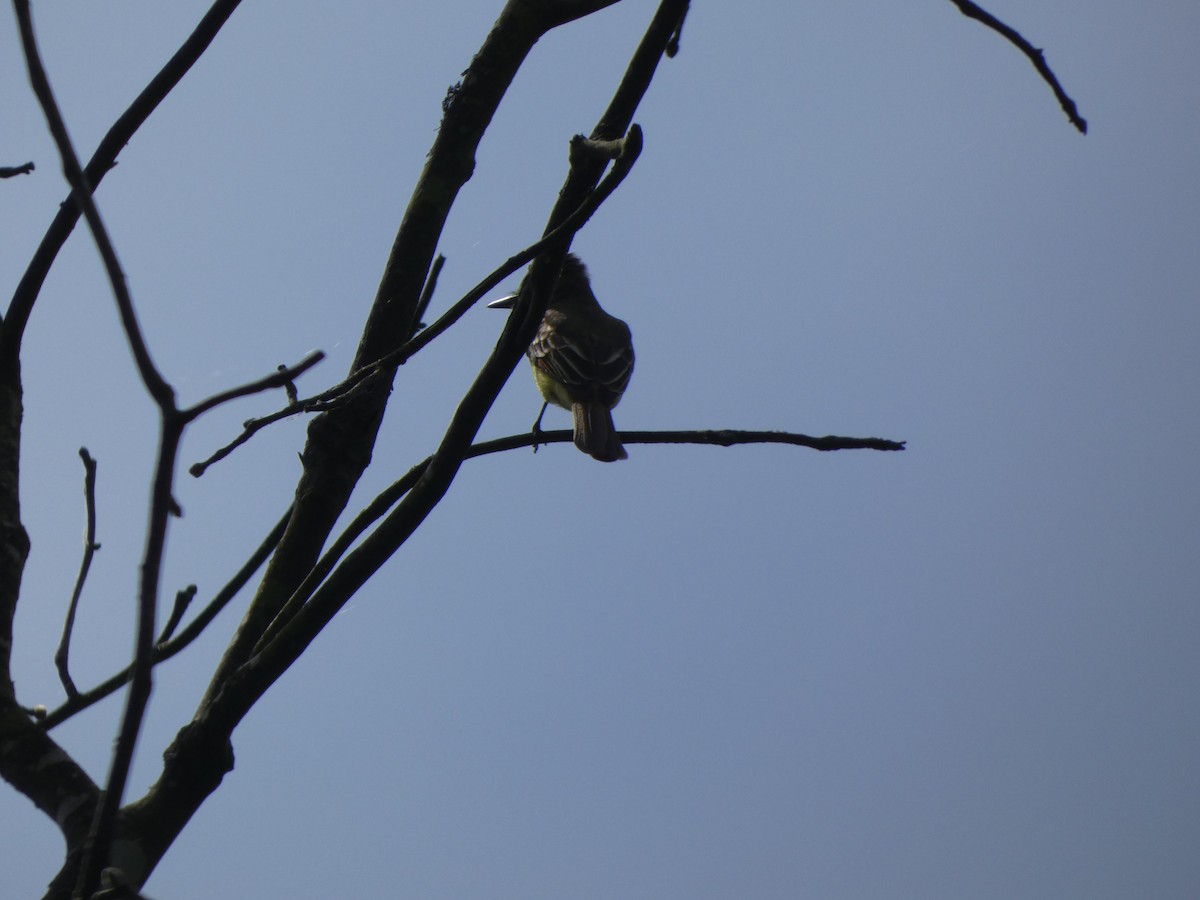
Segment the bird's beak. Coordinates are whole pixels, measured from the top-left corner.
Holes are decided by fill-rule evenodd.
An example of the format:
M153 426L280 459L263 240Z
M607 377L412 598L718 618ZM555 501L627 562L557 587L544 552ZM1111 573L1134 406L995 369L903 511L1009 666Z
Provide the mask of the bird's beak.
M517 292L500 298L489 303L487 306L492 309L509 309L513 307L519 295Z

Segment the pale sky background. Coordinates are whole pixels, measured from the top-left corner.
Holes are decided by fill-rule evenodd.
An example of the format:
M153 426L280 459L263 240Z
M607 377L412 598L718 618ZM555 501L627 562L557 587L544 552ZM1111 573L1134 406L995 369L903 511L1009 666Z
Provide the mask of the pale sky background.
M742 427L907 439L907 453L631 446L629 462L601 466L565 444L469 462L442 506L235 732L237 764L146 885L153 898L811 898L815 900L1190 900L1200 895L1200 352L1200 4L994 0L987 7L1039 45L1092 126L1080 137L1023 55L948 3L694 3L678 59L666 62L639 113L647 146L631 177L576 242L602 302L632 325L639 364L616 421L624 429ZM131 142L98 194L157 360L188 403L323 348L331 359L301 381L308 392L337 381L346 368L397 225L440 118L440 103L492 24L502 2L275 2L245 3L198 66ZM128 659L154 432L89 235L78 230L60 258L33 315L25 346L24 518L33 538L14 659L23 703L61 702L52 657L81 552L82 444L99 460L99 552L75 638L74 677L89 686ZM537 46L491 128L440 246L449 259L433 306L440 310L540 231L565 173L567 139L597 121L655 4L631 0L551 34ZM84 156L202 15L205 2L36 3L38 34L72 134ZM263 434L197 482L181 472L163 596L195 581L204 600L224 583L290 500L305 424L291 421ZM36 160L36 174L0 182L0 279L6 299L67 189L27 85L10 13L0 24L0 165ZM359 504L432 449L503 322L482 307L402 372ZM153 780L162 748L188 717L246 602L242 596L190 651L161 668L131 790ZM0 894L35 898L62 861L57 830L7 786L0 791ZM112 699L54 732L96 778L104 777L120 703ZM226 409L188 431L183 464L202 458L282 398L261 396ZM484 426L484 438L528 430L539 402L523 365Z

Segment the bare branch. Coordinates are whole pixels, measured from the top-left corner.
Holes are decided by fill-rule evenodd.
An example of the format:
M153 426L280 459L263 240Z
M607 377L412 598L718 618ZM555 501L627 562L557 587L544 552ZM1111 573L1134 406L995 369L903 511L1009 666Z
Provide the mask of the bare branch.
M63 833L69 852L81 848L88 832L100 792L98 787L65 750L46 733L42 722L33 721L7 697L0 701L0 733L3 737L3 751L0 755L0 775L14 788L30 799Z
M293 367L282 366L274 373L252 382L221 392L182 411L183 418L189 422L218 406L230 401L271 389L281 387L287 388L293 380L316 365L324 359L324 352L314 351ZM290 391L296 391L293 384Z
M86 180L93 190L115 165L118 154L129 142L133 135L205 51L242 0L216 0L187 39L109 130L99 144L85 170ZM25 326L46 277L57 255L77 223L81 210L72 193L61 206L38 247L14 293L0 333L0 361L11 361L17 357Z
M293 404L298 402L299 398L298 390L295 385L294 381L288 378L283 385L284 390L289 403ZM278 372L283 373L287 375L288 371L288 367L283 363L276 367Z
M370 526L381 518L409 491L428 465L431 458L427 457L382 491L359 512L316 563L265 631L256 648L256 652L266 646L293 617L332 570L337 563Z
M445 255L439 253L434 260L426 279L416 309L417 329L426 328L423 320L430 304L442 269L446 261ZM292 402L296 402L296 398L291 398Z
M31 161L21 165L12 167L0 167L0 179L7 179L19 175L32 173L35 169L35 163Z
M727 447L746 444L783 444L808 448L824 452L863 449L882 451L902 451L906 449L906 442L872 437L864 438L829 435L818 437L797 433L777 431L722 429L700 430L640 431L620 431L623 444L689 444ZM527 446L535 448L540 445L555 443L572 443L573 433L569 430L539 431L523 435L515 435L473 446L468 458Z
M242 589L265 562L278 544L291 516L290 506L252 555L224 587L219 590L200 613L174 637L156 644L153 657L155 665L169 659L190 645ZM109 696L131 680L133 666L128 666L97 686L81 693L58 708L45 714L42 720L46 729L53 729L81 711Z
M78 691L69 673L69 648L78 605L95 551L100 550L100 544L96 542L96 508L95 495L97 463L90 455L86 448L80 448L79 453L85 469L84 487L86 516L83 557L67 612L60 644L55 656L55 662L68 699L78 696Z
M179 624L195 596L198 589L197 585L192 584L177 592L171 613L156 641L156 647L161 645L170 638Z
M537 14L545 19L547 30L587 16L614 4L619 0L533 0L527 4L537 9Z
M304 411L303 402L297 401L278 411L267 416L256 419L247 420L243 425L243 431L234 439L214 452L207 458L189 467L189 473L194 477L201 477L209 467L225 458L239 447L248 442L253 435L266 426L275 422Z
M1083 134L1087 134L1087 122L1078 112L1075 101L1069 97L1048 65L1045 61L1043 51L1035 47L1018 32L970 0L950 0L963 15L976 20L1000 34L1027 56L1043 79L1050 86L1069 120Z
M674 31L669 39L665 49L665 55L669 58L674 58L679 52L683 29L687 14L686 8L679 19Z

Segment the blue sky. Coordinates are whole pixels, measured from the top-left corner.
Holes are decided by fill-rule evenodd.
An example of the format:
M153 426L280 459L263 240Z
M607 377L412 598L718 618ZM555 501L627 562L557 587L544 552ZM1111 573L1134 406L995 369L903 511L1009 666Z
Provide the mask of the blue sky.
M665 63L638 116L647 144L633 174L576 241L602 303L633 327L638 369L616 416L618 428L761 428L907 439L907 452L818 454L793 447L629 447L629 462L601 466L566 445L472 461L424 528L334 622L234 735L238 763L146 885L153 898L375 896L525 898L1193 898L1200 889L1200 653L1200 485L1195 466L1200 378L1199 8L1195 4L1004 0L987 6L1044 50L1092 128L1081 138L1022 55L947 3L694 4L679 58ZM131 142L98 194L156 358L186 403L321 349L330 357L301 384L323 388L344 373L409 193L436 130L443 93L469 62L501 4L246 3L188 78ZM77 232L57 262L27 332L23 512L33 540L14 658L22 702L60 702L52 656L80 554L82 444L99 460L100 542L74 645L76 681L89 685L127 660L154 432L90 239ZM565 172L567 138L594 125L654 5L630 0L548 35L533 52L491 129L440 246L449 259L433 306L443 308L540 231ZM205 3L38 5L36 25L73 137L85 155L201 16ZM165 585L216 591L289 502L304 424L277 425L197 481L181 475ZM503 322L482 308L402 371L360 503L433 448ZM0 280L9 292L66 190L26 84L11 21L0 28L0 165L36 160L37 174L0 183ZM187 653L161 669L133 777L135 794L155 777L160 749L189 717L244 599ZM61 862L58 834L20 795L0 790L6 895L36 897ZM106 769L119 703L111 700L55 732L97 779ZM219 412L188 431L184 464L204 457L278 400L260 397ZM485 438L528 429L540 401L519 369L483 428Z

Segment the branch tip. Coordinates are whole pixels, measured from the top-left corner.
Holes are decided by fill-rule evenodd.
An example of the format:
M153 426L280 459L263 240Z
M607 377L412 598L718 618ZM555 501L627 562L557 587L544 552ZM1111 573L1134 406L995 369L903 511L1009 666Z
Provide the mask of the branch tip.
M28 162L17 166L7 167L0 167L0 179L10 178L19 175L32 173L36 168L33 161Z
M1049 85L1069 120L1082 135L1087 133L1087 121L1079 114L1075 101L1068 95L1056 76L1045 61L1043 50L1036 48L1019 32L970 0L950 0L964 16L977 20L989 28L997 32L1026 55L1045 82Z
M672 59L679 53L681 41L682 32L688 11L686 6L679 17L678 22L668 40L664 52L667 57Z

